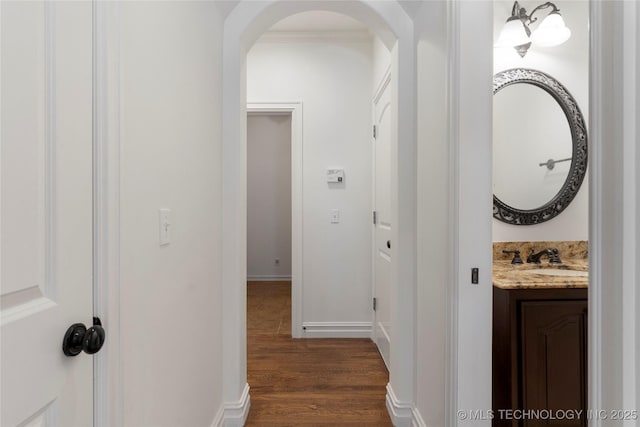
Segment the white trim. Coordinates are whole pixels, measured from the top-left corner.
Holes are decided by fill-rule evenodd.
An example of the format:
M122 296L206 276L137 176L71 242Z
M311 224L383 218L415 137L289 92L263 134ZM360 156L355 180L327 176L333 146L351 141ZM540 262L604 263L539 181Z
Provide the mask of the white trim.
M39 177L43 179L45 211L44 235L45 241L44 253L45 259L45 283L44 290L47 297L55 299L57 291L57 267L57 237L56 233L57 213L56 201L57 177L56 169L57 159L57 132L56 107L57 103L56 94L56 35L55 2L45 2L45 32L46 36L45 45L46 52L45 59L45 75L46 119L44 163L44 175Z
M248 275L247 277L247 281L265 282L286 281L290 281L292 277L291 275Z
M640 111L640 101L638 94L637 63L640 57L637 52L640 47L637 25L640 12L636 2L626 2L623 7L623 57L621 61L623 72L621 88L636 88L636 91L625 91L621 101L623 120L623 137L625 142L622 149L624 176L624 182L621 201L632 206L622 207L623 231L623 239L621 243L623 272L621 277L623 286L621 327L623 327L622 348L622 371L625 379L621 385L622 395L620 407L638 409L637 403L640 398L637 365L637 330L640 326L636 323L638 284L638 258L636 234L636 219L639 213L637 209L638 173L636 168L638 135L636 130ZM627 426L637 425L637 420L627 420ZM637 141L630 144L625 141Z
M423 418L419 410L415 407L412 410L412 427L427 427L427 425Z
M451 252L453 285L448 288L451 318L448 333L449 343L447 347L450 365L446 370L447 384L445 408L445 424L453 427L458 425L457 411L491 407L491 372L492 368L491 335L492 279L491 238L491 106L492 94L489 89L492 76L492 57L485 52L491 52L492 38L493 4L489 2L473 2L457 1L448 3L450 17L448 37L449 57L449 145L453 159L451 165L451 234L453 247ZM471 285L470 274L472 266L480 269L480 284ZM463 31L473 22L479 30L475 33ZM477 426L490 426L490 420L477 422Z
M298 43L302 42L307 43L338 42L347 43L371 43L373 36L368 30L345 30L343 31L312 31L308 32L302 31L269 31L263 34L255 43Z
M602 239L602 229L599 219L603 217L602 206L602 184L603 180L600 162L602 146L599 142L605 137L601 133L603 126L602 121L606 113L601 106L603 92L602 83L604 70L602 70L603 62L603 19L602 10L603 6L601 2L590 2L590 67L589 108L590 148L589 183L590 187L589 200L590 207L589 218L590 225L589 234L589 259L588 332L588 364L588 409L602 408L602 312L600 304L601 298L602 271L600 251ZM590 421L592 427L599 427L603 422L599 419L595 419Z
M372 322L304 322L302 325L303 332L301 338L370 338L372 331Z
M224 405L221 405L212 422L210 426L213 427L224 427Z
M448 65L447 97L449 101L447 135L449 151L449 210L451 218L458 218L459 182L460 178L459 169L459 134L458 130L460 93L459 95L460 55L460 49L458 35L460 25L458 2L446 2L448 25L447 37ZM445 350L448 357L445 357L446 364L445 397L445 425L452 426L457 425L457 412L458 404L457 400L458 368L458 305L459 295L458 286L459 280L457 266L459 262L458 244L459 240L459 229L457 220L451 220L448 225L448 232L450 245L449 262L448 268L453 286L446 286L446 298L449 309L449 317L447 322L446 340L447 344Z
M119 4L114 2L93 1L93 11L94 55L93 59L94 75L93 119L94 169L93 173L94 223L94 314L101 318L108 339L102 350L94 356L94 427L123 425L123 385L120 346L120 123L120 99Z
M637 117L640 99L638 93L640 82L634 69L640 59L637 52L638 37L637 28L640 12L634 2L590 2L590 130L591 134L590 195L590 240L589 261L590 273L589 296L589 408L594 410L635 409L640 396L638 370L637 318L639 309L637 288L638 282L637 258L638 176L633 158L637 155ZM589 424L595 427L608 425L608 421L593 419ZM637 421L630 420L623 425L636 425Z
M387 330L382 323L375 320L374 323L376 325L374 333L374 341L378 347L381 356L388 370L390 367L390 360L388 360L390 357L391 339ZM382 336L384 338L379 338Z
M252 115L259 114L291 114L291 234L292 238L291 247L292 258L291 263L291 286L292 308L292 338L302 338L302 332L304 280L303 261L303 146L303 105L301 101L280 101L260 102L252 101L247 103L247 113Z
M391 64L389 64L382 78L378 84L377 88L374 93L373 102L375 104L379 103L380 98L391 81Z
M386 397L386 406L392 422L395 427L409 427L412 425L413 411L414 409L412 404L401 403L397 398L390 383L386 387L387 392Z
M250 396L249 392L250 388L246 382L240 398L238 401L224 404L224 418L223 425L226 427L241 427L245 424L250 408Z
M93 118L93 254L93 314L105 320L99 310L108 305L107 298L102 298L101 291L106 283L103 274L103 268L106 264L104 254L105 250L104 239L106 225L104 221L106 211L104 204L106 198L104 184L105 180L101 173L106 172L103 168L106 164L104 152L106 138L103 131L108 119L103 115L107 107L104 92L107 83L105 75L105 50L106 34L104 10L95 0L92 2L93 38ZM108 348L104 348L102 352L93 358L94 379L93 384L93 421L94 427L109 425L108 381L109 377L107 358L104 353L108 352Z

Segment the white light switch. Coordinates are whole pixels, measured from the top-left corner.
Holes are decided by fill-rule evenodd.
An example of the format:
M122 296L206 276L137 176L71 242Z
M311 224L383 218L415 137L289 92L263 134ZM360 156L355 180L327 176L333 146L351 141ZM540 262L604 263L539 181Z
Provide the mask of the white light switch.
M159 210L159 243L162 247L162 245L166 245L171 243L171 213L170 209L163 208Z
M334 224L336 224L340 222L340 211L335 209L330 211L330 222Z

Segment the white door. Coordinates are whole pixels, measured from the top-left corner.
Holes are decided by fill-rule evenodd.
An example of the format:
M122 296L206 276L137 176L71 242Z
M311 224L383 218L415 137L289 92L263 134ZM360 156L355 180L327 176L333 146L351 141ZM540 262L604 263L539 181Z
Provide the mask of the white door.
M36 426L91 426L93 422L92 356L82 353L76 357L66 357L62 350L63 337L69 325L79 322L89 325L92 319L92 2L19 2L1 1L0 5L1 33L1 141L0 149L1 219L0 285L1 349L1 426L6 427L19 425Z
M374 101L375 146L374 183L375 187L374 202L375 209L374 270L375 281L374 286L375 309L374 322L375 340L381 354L387 366L390 367L391 313L391 264L392 260L391 223L390 189L391 141L391 100L389 78L385 85Z

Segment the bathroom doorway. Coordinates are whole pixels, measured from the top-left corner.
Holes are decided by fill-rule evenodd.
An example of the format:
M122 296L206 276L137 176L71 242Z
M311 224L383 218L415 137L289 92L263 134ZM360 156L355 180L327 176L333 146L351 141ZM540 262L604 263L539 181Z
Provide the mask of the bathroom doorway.
M493 396L494 426L512 425L512 420L504 417L504 410L566 410L572 421L566 425L585 426L588 403L588 300L589 270L588 259L589 233L588 132L586 128L589 115L589 5L584 2L556 1L556 5L571 30L571 37L563 44L546 48L534 45L523 55L511 47L494 49L493 144L493 262ZM494 1L494 39L498 37L507 18L512 12L513 2Z

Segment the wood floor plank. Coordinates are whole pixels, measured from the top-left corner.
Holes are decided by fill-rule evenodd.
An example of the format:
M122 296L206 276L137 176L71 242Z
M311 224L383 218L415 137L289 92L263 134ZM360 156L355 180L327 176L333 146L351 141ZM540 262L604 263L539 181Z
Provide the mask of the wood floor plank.
M251 408L246 426L372 426L392 426L385 406L386 386L388 382L388 373L374 343L368 339L291 339L291 303L290 282L247 282L247 360L248 380L251 390Z

